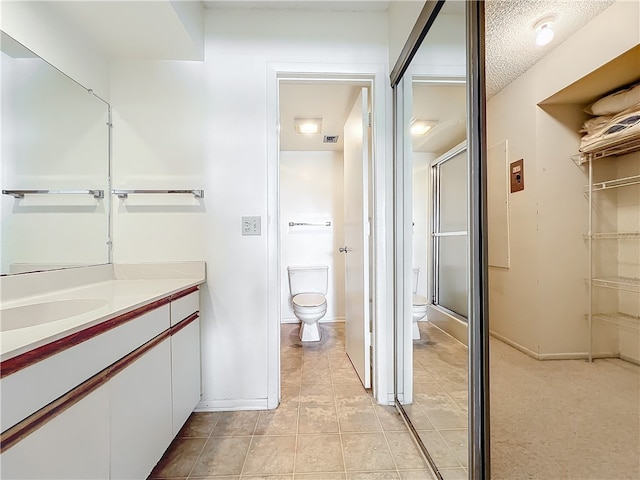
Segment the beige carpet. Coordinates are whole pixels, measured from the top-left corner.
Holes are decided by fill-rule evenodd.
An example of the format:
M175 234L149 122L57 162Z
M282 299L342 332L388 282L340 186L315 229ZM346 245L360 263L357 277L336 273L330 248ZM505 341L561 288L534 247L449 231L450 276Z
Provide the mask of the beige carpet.
M607 480L640 479L640 367L618 359L597 360L591 364L583 360L538 361L493 338L490 344L492 479L556 479Z

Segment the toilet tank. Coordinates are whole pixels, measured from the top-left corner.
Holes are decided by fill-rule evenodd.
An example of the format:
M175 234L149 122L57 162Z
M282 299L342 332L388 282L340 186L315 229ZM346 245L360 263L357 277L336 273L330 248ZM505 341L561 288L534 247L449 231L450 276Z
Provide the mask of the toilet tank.
M318 293L326 296L328 283L328 266L287 266L288 273L290 292L292 296L302 293Z
M412 293L415 294L417 293L418 280L419 276L419 271L420 269L416 267L417 268L413 268L412 290Z

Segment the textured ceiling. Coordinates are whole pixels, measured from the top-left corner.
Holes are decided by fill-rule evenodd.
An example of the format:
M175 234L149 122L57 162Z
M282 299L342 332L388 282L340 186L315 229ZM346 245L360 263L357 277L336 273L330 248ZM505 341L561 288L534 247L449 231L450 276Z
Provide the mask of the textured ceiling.
M487 98L492 96L514 80L602 11L612 4L616 0L569 0L561 1L539 0L486 0L486 62ZM555 36L551 43L543 47L538 47L535 42L535 34L533 26L538 19L551 12L556 16L554 28Z
M616 0L486 0L486 65L487 97L492 96L514 80L566 39L614 2ZM223 8L228 7L258 9L274 9L352 11L386 11L392 1L376 0L256 0L252 1L234 0L205 0L204 5L210 8ZM549 13L555 14L555 39L548 45L540 47L535 44L535 33L532 25L539 19ZM446 0L442 13L464 16L465 0Z

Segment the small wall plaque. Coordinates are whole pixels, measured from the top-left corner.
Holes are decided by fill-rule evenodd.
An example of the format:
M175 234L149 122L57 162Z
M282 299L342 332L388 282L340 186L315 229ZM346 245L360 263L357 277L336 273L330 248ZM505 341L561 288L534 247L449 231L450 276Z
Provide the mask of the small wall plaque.
M510 164L510 192L512 193L524 190L524 159L520 159Z

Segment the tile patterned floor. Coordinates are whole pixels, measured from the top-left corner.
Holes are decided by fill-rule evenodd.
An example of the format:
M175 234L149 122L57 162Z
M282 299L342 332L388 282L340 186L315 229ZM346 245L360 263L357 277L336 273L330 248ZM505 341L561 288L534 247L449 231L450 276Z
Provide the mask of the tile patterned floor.
M377 405L370 394L362 386L345 352L344 337L344 324L321 324L323 338L319 343L303 344L298 337L298 325L288 323L281 328L281 369L282 401L277 410L200 413L193 413L148 479L303 480L426 480L431 478L423 459L395 408Z
M445 480L467 479L468 450L467 381L467 350L465 346L428 322L418 322L422 339L413 341L413 372L414 400L412 405L406 405L405 409L420 437Z

